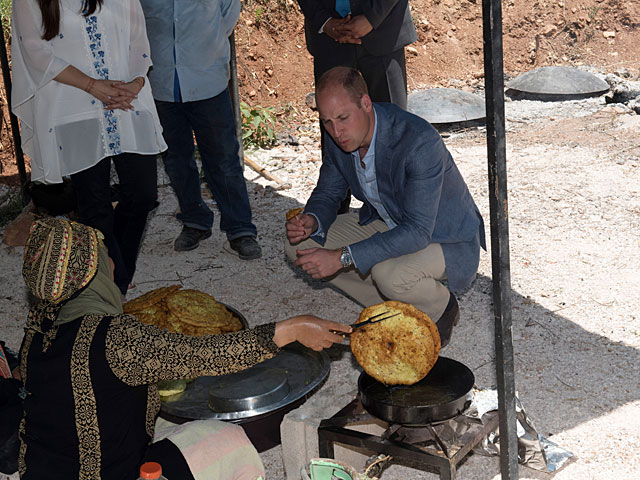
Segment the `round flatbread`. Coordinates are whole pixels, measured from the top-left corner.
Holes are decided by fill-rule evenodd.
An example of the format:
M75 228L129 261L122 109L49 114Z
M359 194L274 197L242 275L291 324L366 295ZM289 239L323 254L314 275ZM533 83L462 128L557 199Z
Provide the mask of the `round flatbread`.
M364 308L357 323L363 322L377 314L389 312L384 316L401 313L389 319L354 329L350 339L351 349L357 361L370 376L387 385L412 385L426 376L437 360L440 349L440 338L435 323L424 313L412 305L394 300Z
M221 328L214 325L194 325L185 322L174 314L170 312L167 315L167 321L170 327L170 330L179 333L192 336L213 335L224 333L227 333Z
M168 329L169 325L167 319L167 313L161 301L159 303L138 311L131 313L134 315L142 322L163 329Z
M293 208L287 211L286 214L286 221L288 221L290 220L299 214L303 212L304 209L301 207L297 208Z
M186 379L179 379L175 380L162 380L158 382L158 391L159 395L163 397L168 396L174 395L183 392L186 388L188 383Z
M171 286L158 288L150 291L138 297L127 302L123 306L124 313L133 313L149 307L159 302L169 295L177 291L181 288L181 285L173 285Z
M170 312L177 316L182 322L197 326L218 326L227 324L233 315L227 310L225 306L216 301L212 296L198 290L186 289L175 292L166 298L167 306Z
M243 329L244 327L242 323L239 318L233 316L229 318L225 324L217 325L223 333L229 333L239 331Z

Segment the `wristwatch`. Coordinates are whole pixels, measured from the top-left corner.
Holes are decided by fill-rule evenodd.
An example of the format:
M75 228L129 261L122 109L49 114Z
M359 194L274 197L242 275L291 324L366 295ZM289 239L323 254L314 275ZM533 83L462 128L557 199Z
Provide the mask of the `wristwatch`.
M353 264L353 261L350 253L348 247L344 246L341 251L340 261L343 267L343 268L347 268Z

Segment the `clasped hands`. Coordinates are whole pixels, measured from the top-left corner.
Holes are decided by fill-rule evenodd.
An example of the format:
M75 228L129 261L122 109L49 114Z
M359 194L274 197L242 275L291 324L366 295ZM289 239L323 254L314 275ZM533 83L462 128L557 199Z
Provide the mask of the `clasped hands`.
M310 248L296 251L298 257L293 264L300 267L313 278L324 278L332 275L343 267L340 261L341 249L334 250L319 248ZM312 215L301 213L289 220L286 224L287 237L291 244L296 244L308 238L314 232L318 229L318 224L316 218Z
M117 109L126 110L133 110L132 102L137 96L144 85L144 78L138 77L129 82L110 80L92 79L85 90L103 103L106 110L113 110Z
M364 15L357 15L353 17L348 15L343 18L332 18L328 20L323 29L323 32L330 36L336 42L341 43L362 44L361 39L373 29L372 25Z

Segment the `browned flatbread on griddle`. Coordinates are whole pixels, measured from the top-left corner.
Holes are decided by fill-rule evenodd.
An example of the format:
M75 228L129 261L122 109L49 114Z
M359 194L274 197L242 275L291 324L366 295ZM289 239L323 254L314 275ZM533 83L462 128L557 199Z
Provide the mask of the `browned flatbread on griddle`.
M172 286L158 288L150 291L142 295L127 302L123 306L124 313L133 313L149 307L163 300L164 298L180 289L182 285L170 285Z
M303 212L304 208L300 207L298 208L293 208L287 211L286 214L286 221L288 221L290 220L299 214Z
M426 376L437 360L440 349L440 338L435 323L424 313L412 305L396 301L388 301L365 308L362 312L357 323L362 322L377 314L386 312L390 315L396 313L401 314L386 320L354 329L350 339L351 349L357 361L370 376L383 383L390 385L412 385Z

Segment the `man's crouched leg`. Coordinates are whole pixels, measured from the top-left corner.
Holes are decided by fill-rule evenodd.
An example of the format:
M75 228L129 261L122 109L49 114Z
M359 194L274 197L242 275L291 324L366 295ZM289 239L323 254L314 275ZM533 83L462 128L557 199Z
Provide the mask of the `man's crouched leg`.
M418 252L386 260L374 266L372 270L373 281L383 296L390 299L412 304L425 313L437 324L440 333L442 345L448 344L452 330L459 317L459 311L456 299L442 282L446 277L446 270L444 257L441 246L437 244L431 244L424 249Z

